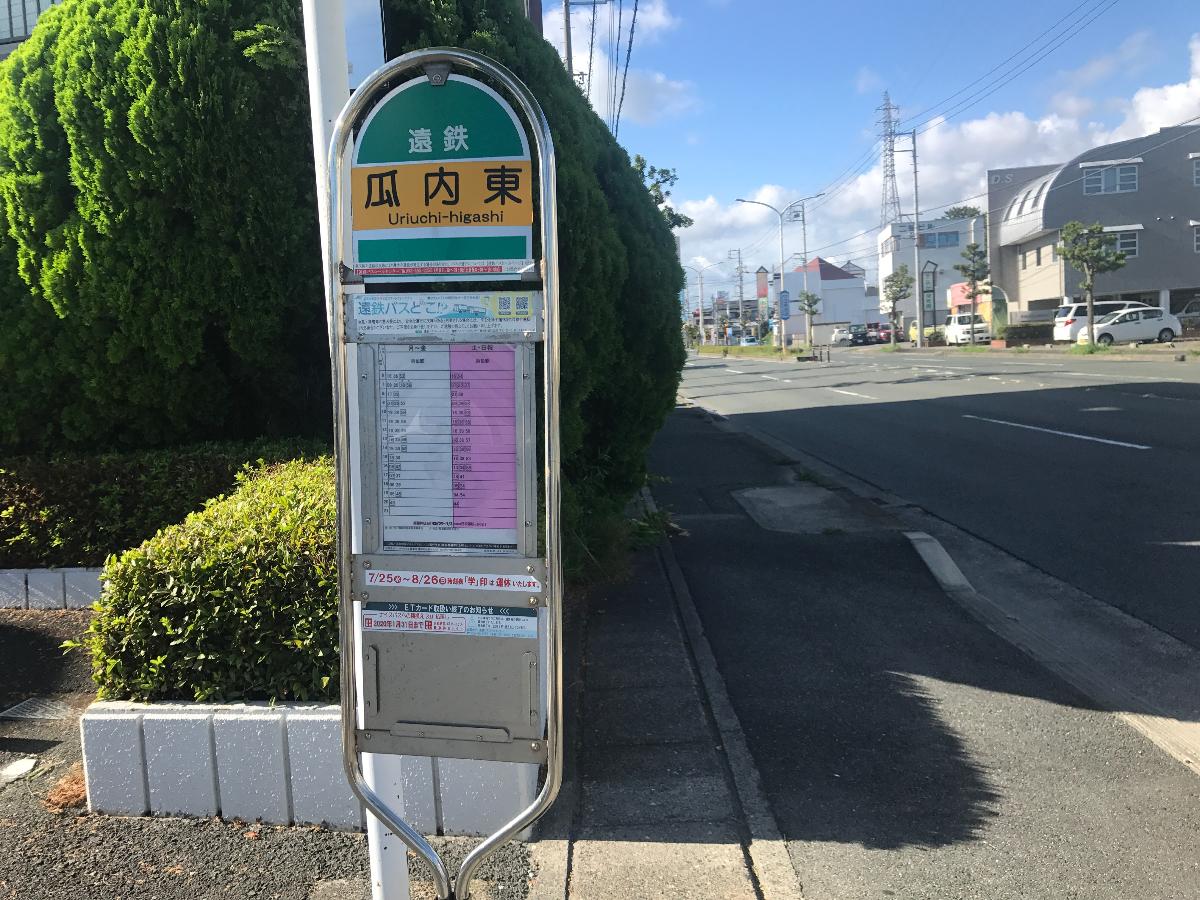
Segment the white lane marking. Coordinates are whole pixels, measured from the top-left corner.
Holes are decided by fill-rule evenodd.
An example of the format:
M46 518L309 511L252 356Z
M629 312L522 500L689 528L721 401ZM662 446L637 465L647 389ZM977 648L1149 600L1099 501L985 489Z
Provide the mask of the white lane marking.
M963 418L971 419L1056 435L1071 438L1140 450L1148 450L1153 448L1149 446L1131 443L1062 431L1003 420L967 414L963 414Z
M972 371L974 370L970 367L939 365L935 366L931 365L925 366L913 366L912 369L919 369L923 368L928 369L943 370L941 369L949 370Z
M1200 548L1200 541L1160 541L1156 542L1150 542L1150 543L1161 546L1188 547L1193 547Z
M728 368L727 371L732 374L745 374L744 372L739 370L735 370L731 368Z
M792 379L784 379L782 380L786 383L792 383Z
M1097 407L1084 408L1079 411L1083 412L1118 412L1122 411L1121 408L1113 406L1101 406Z
M779 379L769 375L762 375L759 377L761 377L768 380L774 380L778 381Z
M827 390L841 394L869 400L878 400L878 398L863 394L850 391L832 388L827 388Z
M1171 377L1146 376L1142 375L1122 373L1120 374L1088 373L1071 371L1067 371L1060 373L1052 373L1054 374L1069 375L1083 377L1103 378L1111 380L1118 383L1125 379L1133 379L1166 382L1182 382L1183 379Z

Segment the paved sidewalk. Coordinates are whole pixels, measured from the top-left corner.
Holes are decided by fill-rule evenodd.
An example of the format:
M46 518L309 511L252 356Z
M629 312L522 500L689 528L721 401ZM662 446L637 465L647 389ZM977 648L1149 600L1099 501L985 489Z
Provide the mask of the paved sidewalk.
M595 592L591 600L583 644L581 732L577 771L579 796L572 829L567 897L577 900L596 898L720 898L752 900L756 895L746 856L748 832L742 822L718 731L697 680L681 628L669 582L657 550L637 553L631 578L622 585Z

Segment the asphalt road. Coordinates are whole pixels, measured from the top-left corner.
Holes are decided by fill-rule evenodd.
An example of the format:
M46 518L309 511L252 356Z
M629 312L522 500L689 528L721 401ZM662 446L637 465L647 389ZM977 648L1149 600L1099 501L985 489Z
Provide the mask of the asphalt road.
M692 358L684 374L681 393L701 404L780 439L906 499L1075 586L1196 647L1200 647L1200 423L1200 360L1178 363L1169 358L1106 360L1065 355L965 353L949 351L889 353L849 348L836 352L830 364L783 364L765 361Z
M764 530L746 513L744 488L788 492L787 470L743 436L720 431L697 412L679 412L669 420L651 452L651 472L667 477L653 486L654 497L682 529L671 541L806 896L828 900L1175 900L1194 897L1200 880L1200 780L1109 713L1101 711L970 616L940 589L889 516L876 512L878 528L795 534Z

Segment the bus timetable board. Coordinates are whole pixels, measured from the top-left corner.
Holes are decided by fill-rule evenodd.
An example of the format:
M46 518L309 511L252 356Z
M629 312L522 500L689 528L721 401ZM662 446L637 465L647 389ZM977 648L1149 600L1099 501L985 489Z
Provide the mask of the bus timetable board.
M334 399L337 500L342 749L352 792L374 816L368 825L373 877L379 886L387 858L408 873L396 839L428 864L438 898L469 897L473 874L492 851L537 820L552 805L562 783L562 589L560 504L557 192L552 134L535 96L511 72L485 56L457 48L430 48L392 59L366 78L340 112L329 138L326 287ZM445 862L397 808L389 779L401 777L399 755L544 765L544 779L529 805L466 855L452 885ZM306 3L306 24L317 8Z

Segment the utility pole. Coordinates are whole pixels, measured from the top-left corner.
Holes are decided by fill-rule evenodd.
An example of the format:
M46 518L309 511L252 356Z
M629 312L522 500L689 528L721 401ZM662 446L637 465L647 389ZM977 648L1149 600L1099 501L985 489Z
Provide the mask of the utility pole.
M785 290L784 277L784 270L786 263L786 259L784 251L784 226L788 212L798 205L802 207L805 202L823 196L823 192L790 203L781 209L760 201L737 198L736 202L762 206L772 210L779 218L779 285L776 296L777 303L776 310L778 325L779 346L786 350L787 342L786 322L782 317L782 304L779 295Z
M698 315L698 326L700 329L700 344L706 343L703 319L703 274L707 269L719 265L719 263L712 263L702 267L687 265L682 267L691 271L697 275L698 279L697 309ZM716 310L715 303L713 307L714 333L713 343L716 344L716 337L715 333L716 323Z
M737 263L735 271L737 278L737 291L739 318L742 323L744 332L744 324L747 318L747 311L745 305L743 276L745 271L742 261L742 254L740 249L729 250L728 257L731 259L736 259Z
M563 0L564 30L564 41L565 61L567 70L572 79L575 77L573 65L573 60L571 30L571 21L570 10L571 4L570 0Z
M914 128L912 132L912 151L914 191L914 215L913 219L914 237L914 265L915 283L917 287L917 348L924 347L924 281L921 266L919 230L919 189L917 139L918 131Z

